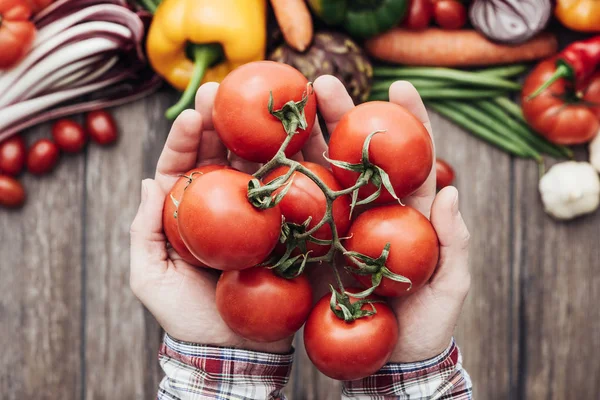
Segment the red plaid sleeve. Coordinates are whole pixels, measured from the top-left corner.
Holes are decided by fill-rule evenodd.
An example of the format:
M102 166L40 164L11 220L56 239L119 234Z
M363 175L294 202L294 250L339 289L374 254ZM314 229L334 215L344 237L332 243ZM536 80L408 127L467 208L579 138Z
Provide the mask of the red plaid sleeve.
M349 400L362 400L371 399L388 400L421 399L468 400L472 399L472 384L469 376L462 366L462 358L459 349L453 341L443 353L432 359L420 362L401 364L391 363L386 365L379 371L373 375L361 380L344 382L342 397Z
M253 399L286 400L281 391L288 381L293 359L293 353L283 355L250 351L240 349L216 347L183 342L166 335L159 352L159 362L166 375L159 385L158 400L186 400L209 399L232 400Z

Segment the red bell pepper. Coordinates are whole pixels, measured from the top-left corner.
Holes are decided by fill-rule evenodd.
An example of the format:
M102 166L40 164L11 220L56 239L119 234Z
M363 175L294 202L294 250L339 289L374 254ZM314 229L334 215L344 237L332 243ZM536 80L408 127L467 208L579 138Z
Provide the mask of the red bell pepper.
M29 21L31 14L31 9L28 3L24 0L2 0L0 3L0 69L10 68L24 57L28 52L35 37L36 31L35 25Z

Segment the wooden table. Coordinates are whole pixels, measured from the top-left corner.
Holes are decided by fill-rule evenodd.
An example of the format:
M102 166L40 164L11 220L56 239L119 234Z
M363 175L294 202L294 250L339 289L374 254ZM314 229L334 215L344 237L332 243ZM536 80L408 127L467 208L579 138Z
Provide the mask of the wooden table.
M162 332L154 319L135 298L129 288L129 227L139 205L141 179L151 177L169 128L162 111L175 100L173 92L165 90L146 99L114 110L121 132L120 145L107 149L91 144L84 155L64 156L54 174L44 177L22 176L30 199L23 210L0 212L0 399L147 399L154 398L161 375L156 356ZM478 399L596 399L600 389L600 213L568 223L557 223L544 214L537 192L538 170L534 162L514 159L479 141L432 113L438 154L457 168L462 211L472 234L472 290L465 305L456 335ZM299 348L287 393L291 399L339 399L339 385L313 370L303 350ZM28 142L49 135L49 125L40 126L27 133Z

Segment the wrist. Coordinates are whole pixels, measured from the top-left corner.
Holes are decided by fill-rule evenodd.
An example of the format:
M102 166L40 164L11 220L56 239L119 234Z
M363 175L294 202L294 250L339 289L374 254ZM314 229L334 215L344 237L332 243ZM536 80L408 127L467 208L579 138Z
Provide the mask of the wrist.
M449 349L454 341L452 337L438 340L433 343L423 343L422 341L414 343L399 343L387 363L407 363L424 362L437 357Z

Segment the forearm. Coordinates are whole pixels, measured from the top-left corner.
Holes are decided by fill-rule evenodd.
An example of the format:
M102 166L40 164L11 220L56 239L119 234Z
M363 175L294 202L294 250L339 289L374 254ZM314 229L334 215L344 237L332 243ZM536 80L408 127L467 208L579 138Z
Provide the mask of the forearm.
M421 399L434 400L438 399L453 400L472 400L472 384L469 376L462 366L462 358L459 349L453 341L446 351L434 358L426 361L402 364L388 364L375 374L361 380L344 382L342 396L343 400L357 400L378 399L382 400L401 399L417 400Z
M166 335L159 351L159 362L166 375L159 385L158 400L163 400L233 399L257 399L284 400L285 398L281 391L288 381L293 359L293 353L283 355L230 348L208 346L178 341Z

